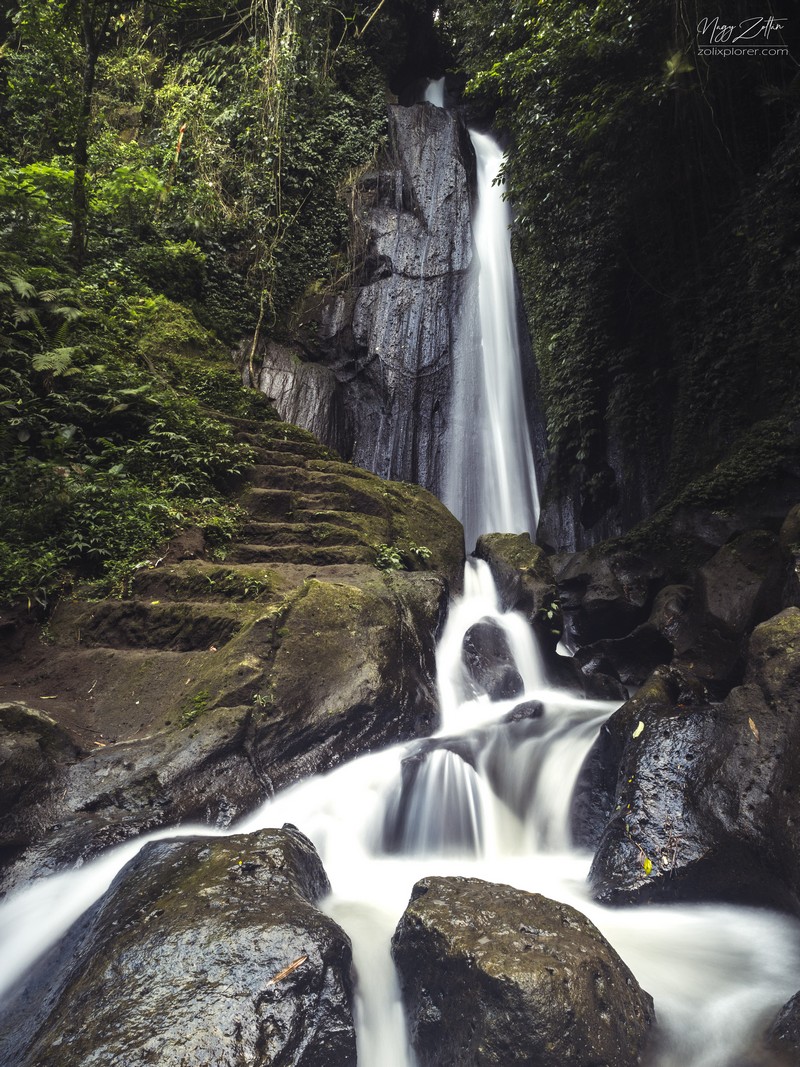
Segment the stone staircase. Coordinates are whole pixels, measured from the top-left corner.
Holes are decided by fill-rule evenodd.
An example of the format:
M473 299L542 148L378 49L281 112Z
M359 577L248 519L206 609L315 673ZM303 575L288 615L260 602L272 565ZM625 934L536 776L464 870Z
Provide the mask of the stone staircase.
M391 575L376 568L380 547L391 545L402 554L404 571L430 571L457 585L463 558L457 524L437 500L417 486L385 481L342 460L300 428L274 419L262 421L228 418L237 440L253 449L253 462L238 492L244 517L237 535L222 553L207 549L200 538L177 537L162 558L138 569L123 597L97 601L77 595L58 604L46 634L48 642L18 673L0 675L0 698L25 700L72 727L85 744L141 736L156 730L189 724L210 709L238 707L271 699L270 667L293 624L309 606L302 603L313 583L316 599L343 603L313 623L312 634L330 633L340 644L349 612L353 640L381 613L392 588ZM413 549L423 545L432 553L419 555ZM324 646L320 637L310 655ZM365 597L374 605L367 612Z

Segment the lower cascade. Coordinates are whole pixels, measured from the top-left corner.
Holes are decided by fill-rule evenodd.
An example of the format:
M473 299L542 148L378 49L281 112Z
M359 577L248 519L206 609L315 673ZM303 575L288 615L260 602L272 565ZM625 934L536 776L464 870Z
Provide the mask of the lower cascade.
M573 906L593 921L654 999L660 1043L652 1067L731 1067L767 1018L795 991L800 955L797 923L784 916L738 906L678 905L609 909L592 903L584 886L591 857L569 845L569 803L581 763L613 703L569 697L545 687L536 661L518 659L525 649L514 648L515 662L525 682L525 694L513 700L494 700L471 691L460 652L464 633L480 617L513 631L520 620L488 603L493 584L485 564L469 562L465 597L455 603L439 648L443 723L432 739L394 746L288 788L226 833L246 833L291 822L315 844L334 890L322 907L351 937L357 979L355 1011L359 1063L366 1067L412 1067L415 1063L390 950L390 939L416 881L433 875L470 877L538 893ZM224 834L197 826L157 832L119 847L86 866L42 880L5 903L0 911L0 936L4 945L0 989L6 994L30 966L109 885L148 840ZM520 703L535 710L528 716L509 715Z

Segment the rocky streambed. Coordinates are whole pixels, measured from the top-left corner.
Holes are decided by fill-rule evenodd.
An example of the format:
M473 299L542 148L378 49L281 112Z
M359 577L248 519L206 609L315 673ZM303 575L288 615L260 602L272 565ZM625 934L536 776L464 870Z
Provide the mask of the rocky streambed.
M253 519L226 561L209 560L201 544L173 546L171 557L137 576L125 600L62 603L50 624L47 640L8 624L0 719L3 875L10 898L43 875L70 869L148 831L173 826L188 838L148 843L6 999L0 1046L8 1063L354 1064L353 971L349 935L318 907L330 885L313 845L293 827L230 834L244 815L282 788L370 751L433 732L439 725L434 656L450 593L459 587L463 545L459 526L431 496L414 487L382 482L324 452L308 436L277 423L259 440L254 427L239 428L263 451L243 500ZM483 537L476 551L492 572L504 608L521 612L538 638L546 684L570 691L572 701L603 696L622 703L589 746L569 806L573 840L594 853L589 882L595 900L617 904L712 900L769 906L796 916L800 891L796 783L800 778L800 650L795 509L781 527L731 529L694 573L677 576L661 558L611 543L568 557L548 556L524 535ZM484 878L432 873L417 882L393 940L414 1051L420 1064L659 1064L658 1009L599 931L576 908ZM505 703L509 745L520 750L550 723L551 709L531 701L501 621L487 615L471 627L463 648L464 676L471 700ZM799 1054L796 1000L761 1021L743 1063L795 1064ZM437 751L448 766L480 771L480 743L430 743L415 756L417 767ZM381 547L394 547L405 570L376 568ZM503 801L517 818L526 794L508 788ZM495 766L492 789L505 791Z

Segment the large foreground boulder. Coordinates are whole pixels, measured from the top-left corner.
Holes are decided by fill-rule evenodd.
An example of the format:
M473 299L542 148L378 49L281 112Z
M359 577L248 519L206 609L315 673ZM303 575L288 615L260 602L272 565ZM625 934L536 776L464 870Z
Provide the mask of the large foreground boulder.
M702 704L672 688L650 684L610 720L588 760L587 771L599 785L598 763L617 778L611 807L606 785L594 793L608 814L589 877L596 897L608 903L709 898L772 904L793 909L800 907L800 850L795 829L800 819L800 798L796 784L800 775L800 609L790 608L755 628L749 643L745 681L718 704Z
M410 1021L411 1039L421 1067L594 1067L599 1064L627 1067L642 1063L653 1018L652 1000L591 922L574 909L541 896L475 879L434 877L419 881L393 938L393 950Z
M199 838L148 843L61 944L39 963L0 1021L0 1060L16 1067L97 1067L115 1064L151 1063L164 1067L241 1067L245 1064L278 1067L355 1067L356 1055L351 1010L350 943L343 931L313 905L330 887L312 844L292 827L221 839Z

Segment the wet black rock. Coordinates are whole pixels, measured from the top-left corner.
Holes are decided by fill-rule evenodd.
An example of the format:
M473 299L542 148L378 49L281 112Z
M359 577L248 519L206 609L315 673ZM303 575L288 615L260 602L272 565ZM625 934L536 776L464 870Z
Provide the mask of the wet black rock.
M47 726L47 744L42 740L45 718L33 712L14 718L13 731L1 735L15 746L0 776L0 784L25 777L26 787L18 796L9 785L0 830L3 889L14 889L37 877L87 859L110 846L158 826L197 821L224 828L281 787L375 747L431 732L436 722L434 635L446 609L446 584L428 573L379 575L373 567L351 568L344 581L307 580L282 609L280 642L275 639L276 618L265 612L234 649L206 657L210 679L225 682L235 706L203 709L187 723L141 738L97 748L76 763L75 750L62 740L54 749L55 723Z
M607 723L585 766L580 785L607 815L589 878L596 898L611 903L656 900L709 898L767 903L796 910L800 907L800 849L794 829L800 819L797 781L800 776L800 609L791 608L756 627L749 642L744 682L718 704L703 704L691 691L677 692L659 674ZM584 815L581 833L588 844L597 832ZM615 778L612 806L610 783Z
M513 610L521 612L534 624L551 610L551 618L547 619L549 631L560 627L560 616L556 602L555 582L549 558L540 546L532 544L529 533L515 534L490 533L479 536L474 555L488 563L504 610Z
M50 717L21 703L0 703L0 857L7 862L25 847L39 830L39 812L60 800L59 778L61 770L78 758L79 750L64 730Z
M485 692L492 700L511 699L522 694L524 690L524 684L516 667L504 632L500 626L490 619L483 619L469 628L464 637L463 650L463 660L477 692Z
M698 675L721 694L742 678L747 637L755 625L777 613L783 605L783 594L787 573L787 557L774 534L763 530L752 530L738 536L724 545L696 572L690 611L676 635L680 650L677 657L684 662L690 662Z
M580 646L600 640L622 637L630 633L633 628L647 619L657 591L663 583L663 572L654 562L629 552L592 549L561 560L561 565L554 564L557 590L565 623L565 630L570 640Z
M654 1014L651 999L592 923L576 910L538 895L474 879L431 877L417 883L393 939L393 949L410 1023L411 1037L420 1067L530 1067L594 1067L598 1063L629 1067L642 1063Z
M787 560L786 576L784 585L783 600L784 606L800 606L800 503L789 510L781 527L779 540Z
M529 700L521 703L517 705L502 718L501 723L511 723L532 720L541 718L544 713L544 706L539 700Z
M669 714L676 706L682 709L707 705L706 689L688 670L663 666L658 668L637 693L606 721L585 760L578 777L573 797L571 815L571 832L574 843L579 847L595 850L605 829L615 812L621 762L627 745L639 723L650 717Z
M782 1061L788 1065L800 1062L800 992L797 992L781 1009L767 1031L765 1037L765 1043L770 1050L783 1057Z
M276 1067L347 1067L357 1062L351 1013L350 942L342 930L313 906L330 888L313 845L292 827L221 839L201 838L150 843L122 871L104 897L79 921L63 942L38 964L0 1020L0 1060L18 1067L65 1067L154 1062L161 1067L239 1067L243 1064L270 1064Z

